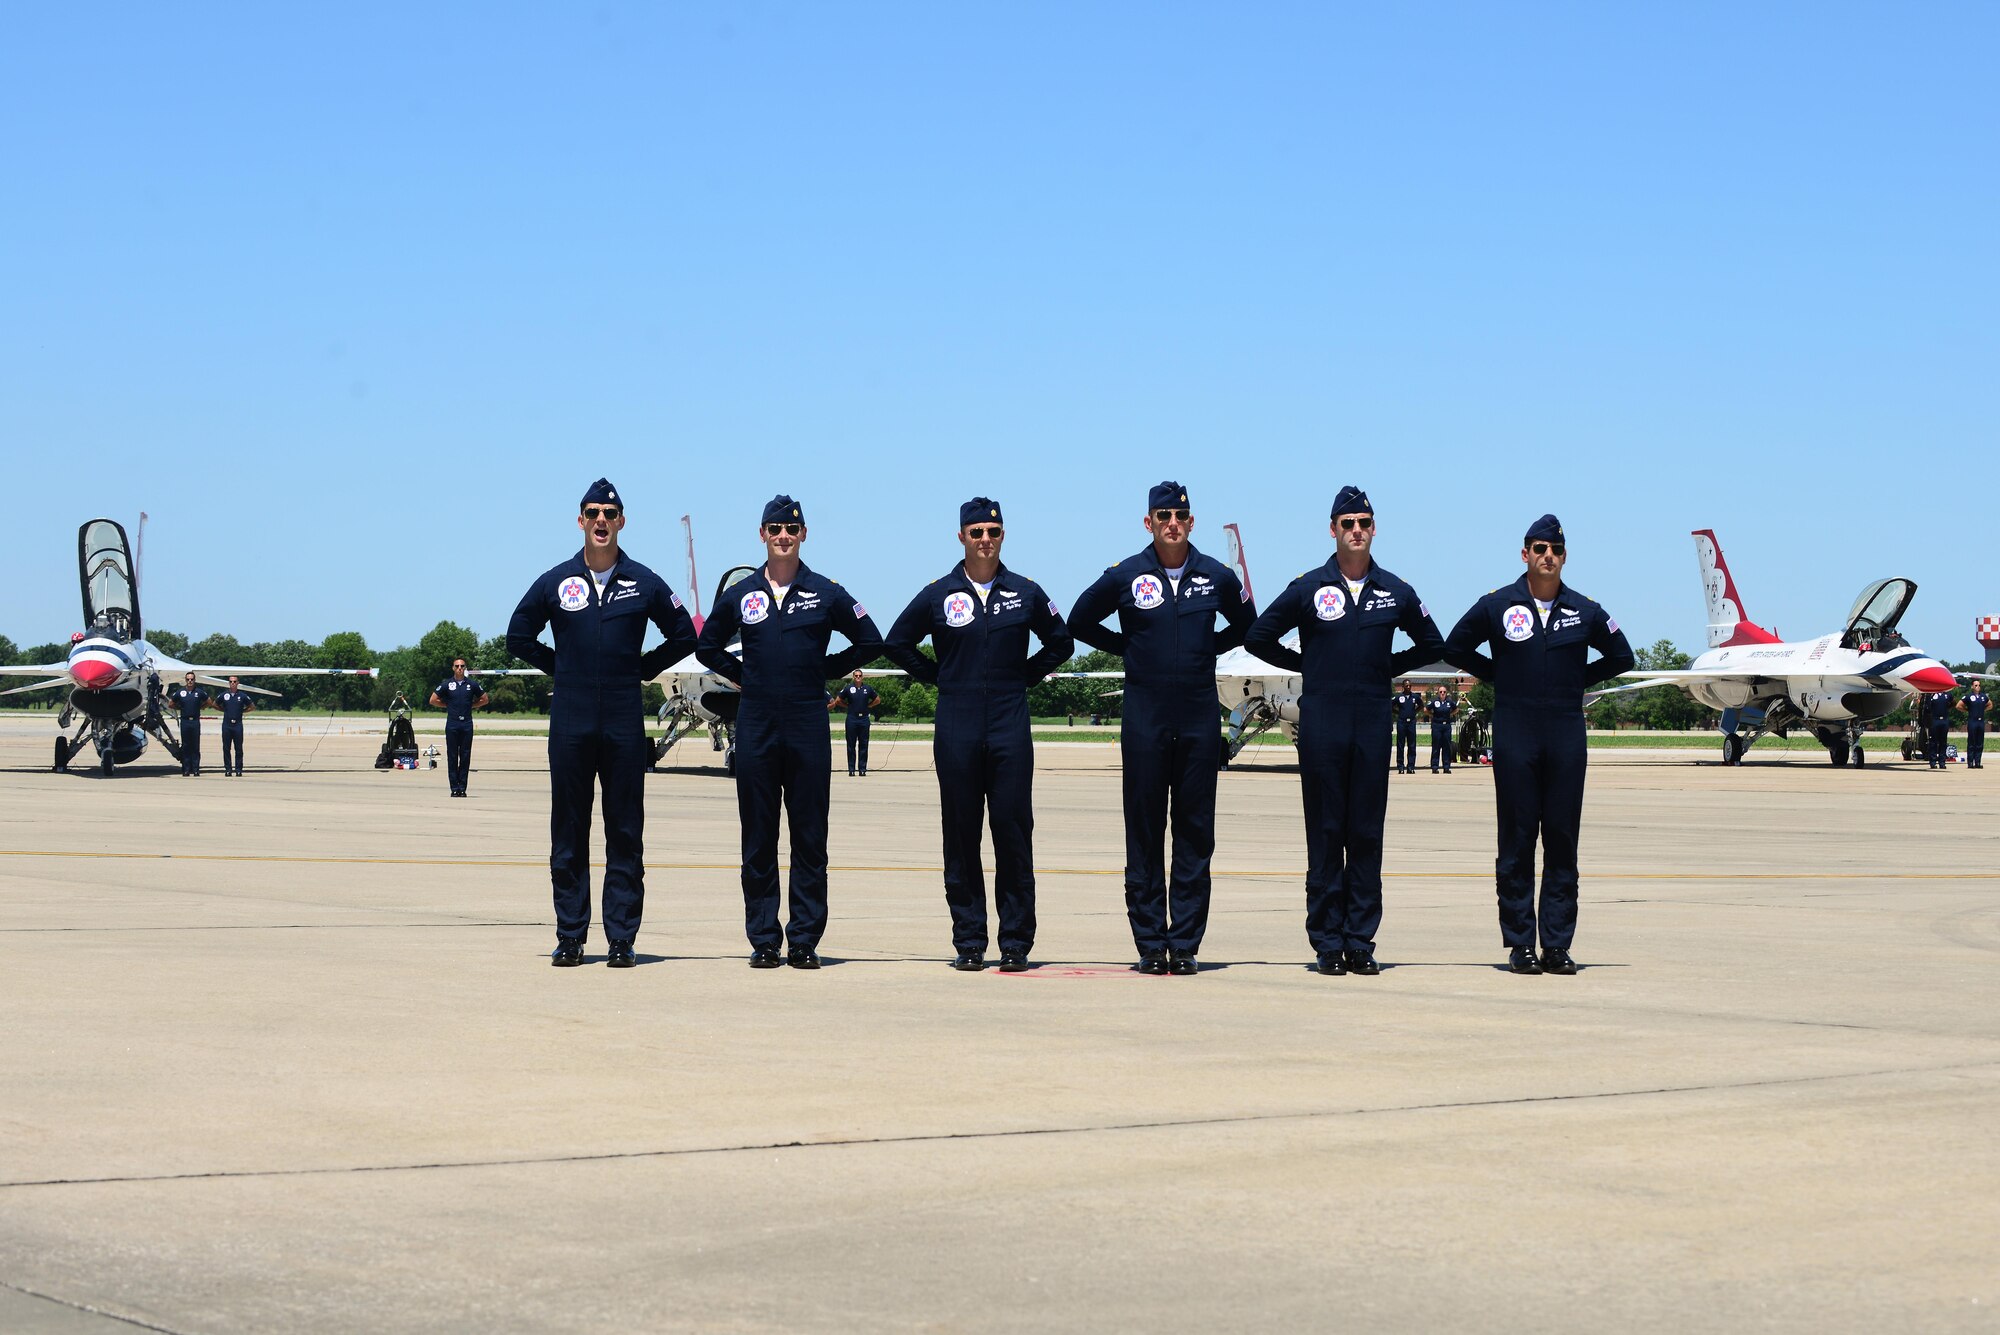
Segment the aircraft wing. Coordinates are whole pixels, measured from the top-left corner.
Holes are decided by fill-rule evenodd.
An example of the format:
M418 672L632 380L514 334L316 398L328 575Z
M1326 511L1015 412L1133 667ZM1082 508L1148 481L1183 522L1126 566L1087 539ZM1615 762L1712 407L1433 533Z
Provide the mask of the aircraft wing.
M65 661L47 664L38 664L0 665L0 675L17 676L32 676L45 677L62 673L67 680L68 665Z
M196 669L198 682L207 685L228 690L228 682L226 678L203 674L200 669ZM270 698L283 698L281 693L261 688L246 686L239 684L237 689L245 693L258 695Z
M69 676L63 675L1 691L0 696L10 695L54 687L74 684ZM23 675L16 673L12 675Z
M245 677L260 676L329 675L350 675L362 677L371 677L376 674L373 668L323 668L208 665L175 663L172 668L173 673L191 672L225 679L229 676Z

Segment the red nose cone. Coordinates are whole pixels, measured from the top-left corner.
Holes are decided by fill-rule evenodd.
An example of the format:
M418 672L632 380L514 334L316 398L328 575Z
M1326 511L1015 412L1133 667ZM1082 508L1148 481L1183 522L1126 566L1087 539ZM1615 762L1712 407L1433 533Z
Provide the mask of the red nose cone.
M69 674L81 687L91 690L100 690L110 686L117 680L119 674L116 668L100 659L85 659L70 665Z
M1953 690L1957 681L1949 670L1941 666L1927 666L1910 673L1904 680L1924 693L1941 693Z

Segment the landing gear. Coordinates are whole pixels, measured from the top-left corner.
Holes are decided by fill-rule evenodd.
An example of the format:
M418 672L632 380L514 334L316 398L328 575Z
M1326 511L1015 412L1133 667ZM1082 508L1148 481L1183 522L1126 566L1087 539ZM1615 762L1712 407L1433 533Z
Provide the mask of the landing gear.
M1850 748L1848 743L1843 737L1828 743L1829 754L1831 762L1834 767L1844 767L1848 765L1850 757Z
M1866 762L1865 751L1857 740L1851 747L1851 756L1852 764L1856 767L1863 767Z
M59 736L55 738L54 753L54 773L66 773L70 752L66 738Z
M1740 734L1730 733L1724 735L1723 762L1725 766L1733 766L1741 764L1746 745Z
M102 757L100 761L101 774L105 777L111 777L114 772L114 761L112 755L107 751Z

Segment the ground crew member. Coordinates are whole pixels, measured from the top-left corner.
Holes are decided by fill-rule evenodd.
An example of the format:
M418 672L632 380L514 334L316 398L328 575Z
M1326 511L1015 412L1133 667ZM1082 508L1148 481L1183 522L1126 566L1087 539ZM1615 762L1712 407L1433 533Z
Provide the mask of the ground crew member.
M1968 693L1960 699L1958 707L1967 714L1967 737L1966 760L1968 769L1983 768L1983 752L1986 710L1988 705L1988 697L1981 682L1975 678Z
M550 675L553 684L548 743L551 785L551 875L558 941L551 962L558 967L579 966L591 919L589 835L594 783L603 791L605 846L602 911L610 967L632 967L644 900L643 831L644 778L652 749L644 728L641 684L693 650L696 632L680 600L659 576L621 551L618 538L626 523L625 507L613 485L601 477L583 494L577 522L584 539L580 552L536 578L512 614L505 639L508 652ZM661 645L641 653L649 620L666 636ZM553 650L538 638L545 625L553 629Z
M1414 588L1374 562L1375 513L1367 494L1352 485L1341 488L1332 506L1329 530L1337 548L1333 559L1294 580L1252 625L1245 643L1256 657L1303 674L1297 737L1307 845L1307 929L1319 972L1330 975L1379 973L1373 950L1383 911L1381 865L1387 795L1390 684L1396 673L1435 662L1443 640ZM1283 645L1282 636L1296 627L1301 637L1298 651ZM1391 653L1398 628L1412 641L1411 648Z
M1413 690L1408 682L1403 682L1391 701L1394 710L1396 739L1396 767L1398 773L1416 773L1415 758L1417 746L1417 716L1423 701L1421 695Z
M735 773L741 829L741 877L752 968L819 968L816 950L827 921L827 826L830 785L830 735L825 719L825 684L880 656L881 635L863 607L838 583L804 566L799 552L808 532L800 504L781 494L765 505L758 532L768 556L759 572L734 584L705 620L697 652L702 664L740 686ZM791 858L789 920L781 933L777 843L780 802L788 819ZM826 650L836 629L850 641L848 648L830 656ZM727 646L740 635L740 657Z
M1498 828L1496 884L1500 926L1513 972L1574 974L1577 967L1569 952L1576 929L1579 879L1577 853L1587 760L1583 695L1588 686L1631 669L1635 659L1626 638L1601 606L1563 583L1567 544L1557 517L1545 514L1527 529L1521 557L1528 570L1522 578L1481 598L1459 621L1446 641L1446 661L1495 685L1493 766ZM1542 844L1543 868L1538 914L1535 895L1534 858L1538 834ZM1490 643L1491 658L1478 649Z
M1256 611L1232 569L1195 549L1190 540L1194 520L1185 487L1169 480L1150 489L1143 525L1153 539L1146 548L1111 567L1078 598L1068 620L1076 640L1124 658L1126 673L1120 738L1126 847L1125 902L1142 973L1194 976L1209 909L1217 774L1223 759L1214 663L1217 655L1240 646ZM1163 857L1171 804L1171 886ZM1116 612L1118 630L1100 624Z
M964 559L918 594L895 621L885 641L885 654L913 678L938 686L933 752L940 794L945 894L950 911L957 970L983 970L989 937L985 879L981 856L982 824L990 820L996 865L995 890L1002 972L1026 971L1036 932L1032 794L1033 757L1027 689L1068 660L1075 644L1055 605L1036 582L1008 569L1001 561L1004 522L999 502L978 496L960 506L958 534ZM917 648L927 636L936 650L935 662ZM1029 633L1041 640L1039 652L1028 654Z
M209 699L207 692L197 685L196 674L190 670L185 676L184 684L170 693L169 698L179 709L181 773L183 777L200 777L201 714Z
M431 707L446 709L445 727L448 781L451 797L466 797L469 775L469 759L473 735L472 710L489 705L489 696L478 682L467 675L467 664L463 657L456 657L451 664L452 677L434 688L429 700Z
M866 684L862 670L856 668L849 684L828 699L827 709L844 708L846 712L845 731L848 776L866 776L869 750L869 735L872 722L871 711L880 703L881 697L877 691Z
M1921 706L1922 719L1925 732L1925 752L1931 770L1944 770L1948 768L1948 732L1953 709L1952 692L1946 691L1924 696Z
M243 714L257 708L249 694L241 689L237 675L228 677L228 688L216 696L214 702L221 713L220 735L225 776L241 777L243 768Z
M1452 737L1452 724L1458 706L1455 699L1444 685L1439 685L1428 707L1431 735L1430 769L1434 773L1439 773L1442 762L1442 773L1450 774L1453 748Z

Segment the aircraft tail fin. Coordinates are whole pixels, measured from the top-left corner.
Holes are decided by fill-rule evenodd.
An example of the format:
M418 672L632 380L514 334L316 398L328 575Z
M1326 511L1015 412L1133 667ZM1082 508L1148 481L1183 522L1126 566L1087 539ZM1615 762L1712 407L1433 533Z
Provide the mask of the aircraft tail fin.
M687 582L686 586L691 604L689 610L692 623L697 633L702 629L704 618L701 607L691 520L690 516L684 514L681 518L686 547Z
M1229 523L1224 525L1227 551L1226 560L1237 576L1250 603L1254 606L1255 601L1240 532L1239 524Z
M1693 531L1705 595L1707 616L1707 643L1709 648L1779 642L1776 634L1749 620L1744 612L1741 599L1713 530Z

